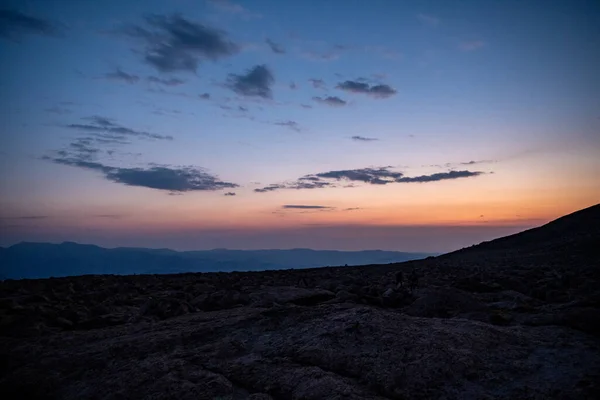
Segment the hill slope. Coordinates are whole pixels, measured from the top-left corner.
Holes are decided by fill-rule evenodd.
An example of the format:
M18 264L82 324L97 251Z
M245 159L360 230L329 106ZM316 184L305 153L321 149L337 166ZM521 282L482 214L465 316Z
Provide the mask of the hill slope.
M501 256L506 258L515 257L532 259L539 258L556 258L556 261L576 258L582 261L598 260L600 256L600 203L564 216L539 227L527 230L519 233L469 247L445 255L440 258L470 258L477 257L483 254L488 258Z

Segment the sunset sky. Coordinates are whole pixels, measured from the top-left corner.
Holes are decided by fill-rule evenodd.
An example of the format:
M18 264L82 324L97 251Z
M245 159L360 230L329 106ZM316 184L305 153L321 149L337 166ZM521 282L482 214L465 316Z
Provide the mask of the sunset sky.
M0 10L0 245L6 246L22 241L77 242L108 246L170 247L175 249L258 248L373 249L444 252L536 226L600 201L600 6L597 1L448 0L414 1L382 0L103 0L7 0Z

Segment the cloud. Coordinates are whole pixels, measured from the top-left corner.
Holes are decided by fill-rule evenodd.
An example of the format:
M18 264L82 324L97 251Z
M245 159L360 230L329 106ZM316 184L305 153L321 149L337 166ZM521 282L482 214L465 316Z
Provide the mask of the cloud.
M289 86L289 88L293 90L297 89L297 87L296 83L292 82L291 82Z
M422 23L429 26L434 27L438 25L440 21L440 19L439 18L432 15L424 14L423 15L422 13L417 15L418 20Z
M167 79L159 78L154 76L150 76L146 79L150 82L159 84L167 86L177 86L182 84L186 82L185 81L180 79L174 78Z
M239 15L246 19L257 18L262 18L262 15L258 13L254 13L245 8L241 4L234 3L228 0L207 0L207 2L220 11Z
M332 61L337 60L340 56L340 51L331 50L324 52L310 51L306 51L300 54L305 58L314 61Z
M366 142L377 141L380 139L376 138L367 137L359 136L352 136L351 139L355 141Z
M294 131L299 132L302 130L298 122L289 120L288 121L276 122L275 121L274 125L287 127Z
M312 109L313 107L311 105L305 104L301 104L300 106L305 109Z
M287 52L286 51L281 45L274 42L270 39L268 37L265 41L268 45L272 51L273 53L280 54L284 54Z
M128 136L138 137L147 139L158 140L173 140L173 137L169 135L163 135L136 130L119 125L107 118L98 116L93 116L84 119L91 122L84 124L71 124L67 125L68 128L91 133L101 138L108 139L124 140Z
M472 165L481 164L494 163L498 161L494 160L480 160L474 161L476 160L470 160L472 161L458 163L461 165Z
M361 82L357 80L353 81L348 80L338 84L335 88L349 92L366 94L376 98L387 98L396 94L398 92L388 85L384 84L379 84L370 86L368 83Z
M224 193L224 196L236 196L236 193L234 192L228 192Z
M143 56L144 61L160 72L166 72L185 71L195 73L201 61L209 60L213 61L233 55L240 51L240 47L228 39L225 32L206 25L188 20L177 14L167 16L154 14L145 18L146 26L131 25L119 31L124 34L140 41L143 47L140 51Z
M204 93L198 96L202 99L203 99L207 100L211 98L209 97L211 97L209 93Z
M105 78L111 80L118 80L123 81L129 84L133 84L137 83L140 79L139 76L127 73L123 71L119 68L118 68L113 72L112 72L105 74Z
M45 109L46 112L55 114L62 115L70 114L73 112L72 111L66 108L58 106L52 106L52 107Z
M426 175L415 177L405 177L397 179L396 182L401 183L408 183L417 182L422 183L439 181L478 176L483 174L483 172L463 170L461 171L452 171L440 173L435 173L430 175Z
M15 10L3 9L5 10L0 10L0 38L12 40L17 40L21 37L28 34L34 34L45 36L58 36L60 32L59 27L50 21L24 14Z
M403 176L403 174L399 172L390 171L388 167L381 167L379 168L366 168L350 170L341 170L325 172L312 175L312 177L338 180L358 181L373 184L383 184L392 183Z
M255 189L254 192L263 193L284 189L312 189L334 187L341 187L337 184L340 181L349 181L351 185L342 185L342 187L354 187L353 182L360 182L375 185L382 185L400 183L423 183L479 176L484 172L462 170L464 171L451 171L413 177L405 177L404 173L390 170L390 167L379 167L375 168L370 167L365 168L346 170L337 170L307 175L299 178L295 181L269 185L265 187Z
M233 183L220 181L217 177L206 172L202 169L195 167L179 167L151 165L145 168L130 168L109 166L98 162L87 161L74 157L51 157L45 156L43 159L59 164L95 171L101 173L105 179L117 183L129 186L135 186L172 192L205 191L212 191L238 187L239 185Z
M313 100L319 103L320 103L335 107L339 107L347 105L347 101L343 100L336 96L329 96L322 98L323 97L314 96Z
M475 51L484 47L486 43L480 40L476 40L474 41L464 41L459 44L459 49L466 52Z
M44 215L24 215L26 216L6 217L0 217L0 219L19 220L37 220L46 219L50 218L50 216Z
M282 208L285 209L333 209L333 207L316 205L283 205Z
M325 83L322 79L318 79L312 78L308 80L310 81L313 87L313 88L320 89L326 89L326 87Z
M267 99L273 98L271 88L275 80L270 70L264 65L257 65L248 70L246 74L239 75L237 74L229 74L228 81L226 86L238 94L245 96L255 96Z

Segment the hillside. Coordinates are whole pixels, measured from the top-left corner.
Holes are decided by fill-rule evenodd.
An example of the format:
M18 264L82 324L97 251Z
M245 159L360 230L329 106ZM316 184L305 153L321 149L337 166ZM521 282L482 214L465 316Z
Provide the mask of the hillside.
M600 203L588 208L580 210L552 221L547 224L512 235L476 245L447 254L443 257L462 257L485 253L488 257L499 253L506 255L513 254L518 257L531 256L548 257L579 257L583 259L598 259L600 236Z
M125 276L103 275L33 280L0 282L0 391L5 398L60 399L286 399L593 399L600 398L600 259L589 247L597 238L598 205L556 220L542 227L442 256L396 264L250 272ZM419 276L416 289L405 285L413 270ZM398 271L404 273L404 287L396 284Z

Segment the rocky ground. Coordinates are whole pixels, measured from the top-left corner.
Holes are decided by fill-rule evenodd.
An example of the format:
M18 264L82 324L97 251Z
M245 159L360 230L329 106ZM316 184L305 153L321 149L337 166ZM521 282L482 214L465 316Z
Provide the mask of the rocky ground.
M600 394L600 297L597 268L580 269L578 274L552 266L501 266L491 269L442 257L395 265L223 274L190 274L159 276L92 276L41 280L5 281L0 286L2 353L0 392L16 398L105 399L167 398L188 399L289 399L536 398L597 398ZM419 288L413 292L397 287L395 274L402 269L407 276L415 267L420 272Z
M596 254L598 224L586 214L584 220L592 221L575 240L567 235L569 246L555 244L542 250L527 237L507 240L508 246L489 244L449 255L393 265L238 273L124 276L91 276L38 280L6 281L0 283L0 393L3 399L376 399L600 399L600 258ZM419 287L412 291L396 285L396 273L402 270L407 277L412 270L418 271ZM520 247L514 244L517 239L528 244Z

